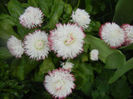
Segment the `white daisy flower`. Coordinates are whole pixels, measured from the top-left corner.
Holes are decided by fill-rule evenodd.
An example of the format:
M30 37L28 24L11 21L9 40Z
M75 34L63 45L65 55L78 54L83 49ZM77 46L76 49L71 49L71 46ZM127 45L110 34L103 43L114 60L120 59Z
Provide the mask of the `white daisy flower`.
M20 58L22 55L24 51L23 47L21 46L23 46L22 41L18 39L14 36L12 36L8 39L7 43L7 47L12 55L18 58Z
M124 24L123 26L122 24L122 27L125 33L126 37L125 45L129 45L129 44L133 43L133 26L132 26L128 24Z
M71 70L74 64L70 62L66 62L61 64L63 69L67 70L71 72Z
M91 49L90 55L90 59L93 61L98 61L98 59L99 51L97 49L93 49L92 51Z
M25 38L24 42L24 46L25 52L28 56L31 56L29 57L37 60L43 59L48 55L49 51L48 38L46 32L38 30L37 30L31 34L30 32Z
M83 47L82 49L83 46L85 34L84 34L82 29L78 26L75 24L67 24L61 25L63 24L58 24L56 25L57 27L58 28L52 31L50 31L49 41L50 41L51 50L54 50L57 55L57 56L61 57L59 56L63 57L63 59L69 58L73 58L77 56L77 55L83 51Z
M73 11L72 16L73 23L74 22L78 24L78 25L84 28L87 28L90 23L91 19L90 20L90 15L84 10L78 8L76 11Z
M54 96L56 98L60 98L58 99L65 98L67 96L71 93L72 93L72 89L76 88L75 87L75 86L74 82L75 80L74 76L67 71L63 69L59 68L61 69L52 70L54 71L48 73L50 74L46 76L45 75L44 86L48 92Z
M29 6L19 18L20 22L20 24L21 24L25 27L29 28L29 29L37 26L38 24L40 27L43 22L42 20L44 15L43 15L42 11L38 8L35 8L30 6L30 8Z
M105 43L106 43L112 48L116 48L121 46L125 41L125 34L123 30L115 23L104 23L106 24L102 25L99 32L101 39L105 41Z

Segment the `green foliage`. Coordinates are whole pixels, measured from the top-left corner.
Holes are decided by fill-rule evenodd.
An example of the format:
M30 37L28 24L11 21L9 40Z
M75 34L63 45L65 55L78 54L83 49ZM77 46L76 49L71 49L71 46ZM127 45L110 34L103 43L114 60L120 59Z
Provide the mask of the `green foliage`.
M120 68L125 65L126 61L125 57L121 52L117 51L118 52L115 52L109 55L108 56L106 59L106 63L105 61L106 64L105 68L112 69Z
M94 82L94 87L91 94L92 94L93 99L100 99L98 98L103 99L110 99L108 95L109 95L109 91L110 87L108 83L108 80L112 73L112 71L107 70L103 70L102 73L99 74L96 78Z
M131 45L121 47L120 49L125 50L133 50L133 44L129 44Z
M128 74L128 79L131 84L133 84L133 70L130 70Z
M12 56L9 52L7 48L4 47L0 47L0 59L7 59L12 57Z
M51 95L44 89L43 82L45 75L50 71L56 68L62 67L60 65L61 62L69 61L74 64L74 66L71 73L75 76L76 80L75 83L76 87L72 94L65 99L125 99L129 99L133 97L132 93L133 93L132 89L133 85L133 58L128 59L133 56L132 49L133 51L133 44L126 46L122 47L119 49L112 49L100 39L98 34L100 26L104 23L108 21L112 22L112 19L119 24L132 23L133 19L133 12L132 14L133 6L132 7L133 0L2 0L0 4L1 11L0 14L0 99L52 99ZM31 59L27 56L23 55L22 58L16 58L12 56L7 48L6 42L11 35L15 36L23 41L26 34L34 32L37 28L48 32L53 29L54 29L56 24L60 23L64 24L65 23L71 22L71 16L72 12L78 8L85 9L89 13L91 17L91 22L88 28L84 30L86 36L84 40L84 47L83 45L84 52L76 57L75 59L69 60L71 59L66 60L60 59L62 58L57 58L55 54L51 52L48 57L43 60L36 61L33 59ZM19 17L24 11L28 6L39 7L44 14L44 18L42 26L34 29L28 29L22 26L19 22ZM90 54L89 54L92 49L99 49L99 60L95 62L90 60Z
M112 83L116 81L117 79L130 70L133 69L133 58L132 58L126 62L125 65L123 65L120 69L119 67L111 78L110 77L109 83Z
M38 0L39 5L41 9L42 10L46 17L50 17L51 11L52 11L51 7L54 6L58 7L58 5L53 2L54 0ZM55 0L55 2L61 3L59 2L61 1L56 0L58 1ZM55 10L57 9L52 9ZM53 6L53 4L54 4L54 5ZM59 4L59 5L60 5L61 4Z
M133 5L133 0L119 0L117 4L115 9L115 13L114 16L113 21L121 25L122 24L127 23L131 23L132 20L133 22L133 13L132 12L133 8L132 3Z
M40 0L28 0L28 4L31 6L38 7L39 1ZM43 1L45 0L41 0Z
M35 73L34 80L38 82L43 82L44 77L44 73L45 74L54 69L54 65L51 59L52 58L46 58L40 66L38 71L36 72Z
M47 28L51 29L56 26L54 25L59 22L59 17L62 15L64 6L64 2L61 0L54 0L54 2L51 9L51 13L49 15L49 21L45 27L43 28Z
M22 98L24 94L28 92L28 89L25 88L25 82L19 82L19 81L15 79L10 79L13 77L9 74L11 74L10 69L10 68L6 62L4 61L0 61L0 94L1 92L0 97L2 99L11 99L18 98L16 99L21 98Z
M0 38L3 39L7 40L11 35L13 35L17 37L19 36L15 33L15 32L12 27L12 26L15 24L11 22L13 21L9 21L10 19L7 20L5 19L1 20L0 23L3 23L1 24L0 25Z
M21 4L21 3L16 0L10 0L7 6L8 8L8 10L11 16L14 17L14 21L17 22L20 15L23 13L24 9Z
M20 80L24 80L31 71L35 68L36 68L36 67L38 63L39 62L34 61L36 60L31 60L27 57L23 56L21 59L17 59L13 60L11 66L12 74L13 76L18 78Z
M77 89L81 90L84 94L89 95L89 93L91 89L92 84L94 79L93 70L90 64L87 64L83 63L81 64L77 64L76 70L74 70L74 72L77 80L76 83L77 87L78 85Z
M116 83L111 86L111 92L112 96L116 99L128 99L128 98L131 93L131 88L129 86L125 76L120 79L121 80L116 81Z

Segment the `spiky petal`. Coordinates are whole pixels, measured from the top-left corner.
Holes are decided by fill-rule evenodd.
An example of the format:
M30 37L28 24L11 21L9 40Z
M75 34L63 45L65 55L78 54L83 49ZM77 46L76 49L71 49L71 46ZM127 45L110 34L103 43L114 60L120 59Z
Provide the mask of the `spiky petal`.
M84 50L83 49L82 47L83 47L84 40L83 40L85 36L81 28L75 24L67 24L61 25L63 24L57 24L56 26L58 27L54 30L50 32L49 40L50 42L51 50L53 50L56 54L57 52L57 56L62 57L64 58L62 59L70 58L71 58L71 59L75 57Z
M37 60L45 59L45 56L46 58L49 52L48 37L46 33L46 32L38 30L34 31L36 32L30 33L25 37L24 41L24 45L25 53L29 56L31 56L29 57Z
M75 80L74 76L67 71L63 69L59 68L61 69L56 69L50 72L49 73L49 74L45 76L44 85L44 86L48 92L54 96L55 98L59 98L60 99L64 98L70 94L71 92L72 94L72 89L76 88L75 87L74 80Z
M26 9L25 10L23 14L19 17L20 23L21 24L25 27L30 29L31 28L38 26L39 25L40 27L43 22L43 20L42 20L44 15L43 15L42 11L38 8L32 7L31 6Z
M22 55L24 51L23 46L23 45L22 41L15 37L16 36L12 36L8 39L7 43L7 47L12 55L18 58L20 58Z
M121 46L125 41L125 34L123 30L115 23L105 23L105 24L101 26L99 33L102 40L104 40L104 42L108 44L111 48L116 48Z

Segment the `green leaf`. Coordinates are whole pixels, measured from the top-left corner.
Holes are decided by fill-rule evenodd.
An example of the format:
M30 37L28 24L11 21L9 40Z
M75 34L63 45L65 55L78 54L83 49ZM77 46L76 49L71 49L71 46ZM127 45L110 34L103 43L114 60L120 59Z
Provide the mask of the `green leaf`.
M4 47L0 47L0 59L7 59L12 57L12 56L9 52L7 48Z
M84 94L89 95L88 92L89 94L92 87L92 84L94 79L93 70L90 64L82 63L78 64L80 63L74 65L74 67L75 69L73 71L77 80L76 85L77 85L77 89L81 90ZM75 67L76 65L76 69Z
M110 90L111 88L111 94L113 97L113 99L128 99L128 98L131 93L131 89L128 84L127 80L125 76L123 76L120 80L116 81L113 85L112 84Z
M93 98L94 99L110 99L108 96L109 92L108 94L110 85L108 84L108 80L110 76L111 76L113 72L111 70L103 69L105 70L101 70L103 71L98 75L96 77L93 84L94 88L93 87L94 91L93 89L91 93Z
M119 51L118 51L116 52L115 52L111 54L107 57L105 62L106 64L105 68L110 69L116 69L121 67L124 66L124 65L126 62L125 56Z
M99 51L99 57L101 61L105 62L107 57L109 57L107 56L111 54L116 51L117 51L117 50L109 48L110 47L106 45L103 40L100 40L100 39L90 35L87 35L86 38L88 42L88 46L89 44L90 46L91 51L93 49L98 49Z
M23 3L21 4L23 8L26 8L30 6L28 3Z
M15 22L17 22L20 15L23 13L24 9L21 4L21 3L16 0L10 0L8 3L7 7L8 7L9 12L12 17L14 17Z
M132 7L133 1L133 0L119 0L117 4L115 9L115 13L114 16L113 21L120 25L126 23L131 23L132 20L133 22L133 15L132 10L133 12L133 5Z
M129 82L133 85L133 70L132 70L128 72L128 78Z
M10 16L6 14L2 14L0 15L0 19L1 21L6 20L4 21L9 22L7 23L13 26L16 24L13 22L13 17Z
M21 38L23 39L25 36L26 35L29 33L31 33L36 29L33 29L31 30L24 27L20 24L18 24L17 26L17 30L19 31L17 31Z
M88 55L85 53L84 52L81 56L81 61L83 62L87 62L88 60Z
M48 19L50 19L46 26L43 28L47 28L51 29L55 27L55 24L59 22L59 19L63 12L64 4L65 3L61 0L55 0L54 3L54 4L51 10L50 18Z
M12 27L12 25L14 24L10 23L11 22L7 20L4 20L0 21L0 23L3 23L1 24L0 25L0 38L5 39L3 40L7 40L11 35L17 36L15 37L19 37L14 31ZM9 23L8 24L8 22L9 22Z
M39 69L40 70L36 72L34 78L34 80L38 82L42 82L44 79L44 74L49 72L50 71L54 69L54 65L51 58L49 57L50 58L46 58L40 66Z
M64 12L67 13L65 14L70 16L72 12L72 6L70 4L66 4L65 2L64 8Z
M12 65L11 69L12 67L12 72L13 76L18 78L20 80L24 80L31 71L35 68L36 68L36 67L38 63L39 62L37 62L34 60L29 59L29 57L26 57L24 56L20 59L16 59L13 61L11 67Z
M132 58L126 62L126 64L117 70L115 71L114 75L110 78L109 82L110 84L114 82L123 75L130 70L133 69L133 58Z
M35 7L38 7L39 0L28 0L28 4ZM45 0L40 0L43 1Z
M92 0L85 0L85 7L86 11L90 13L91 12L93 7L92 6Z
M88 32L93 35L97 35L97 31L98 32L101 25L99 21L91 21L91 22L89 26L85 31Z
M54 6L53 3L54 1L60 4L60 0L38 0L39 6L46 17L49 17L51 13L52 7ZM31 0L34 1L36 0ZM53 9L56 10L58 9ZM61 10L61 9L60 8L60 10Z
M128 46L124 46L119 49L126 50L133 50L133 44L129 44Z

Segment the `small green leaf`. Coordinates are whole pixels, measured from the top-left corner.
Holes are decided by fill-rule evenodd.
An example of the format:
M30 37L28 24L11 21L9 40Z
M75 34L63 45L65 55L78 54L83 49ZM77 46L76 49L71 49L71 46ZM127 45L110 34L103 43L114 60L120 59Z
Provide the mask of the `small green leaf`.
M86 11L90 13L91 12L93 7L92 6L92 0L85 0L85 7Z
M0 38L5 39L3 40L7 40L11 35L13 35L17 37L19 37L14 31L12 27L13 23L11 21L11 24L9 20L3 20L1 21L0 22L1 23L3 24L0 24ZM8 24L8 22L9 22L9 23Z
M114 83L113 82L113 86L112 84L110 90L111 88L111 94L113 97L113 99L128 99L128 98L131 93L131 89L128 84L127 80L125 76L122 76L122 78Z
M87 62L88 60L88 55L85 53L81 55L81 61L83 62Z
M13 17L10 16L6 14L2 14L0 15L0 19L1 21L6 20L4 21L9 22L7 23L13 26L16 24L13 22Z
M117 4L115 9L115 13L114 16L113 21L120 25L123 24L127 23L131 23L132 20L133 22L133 15L132 10L133 12L133 5L132 7L133 1L133 0L119 0Z
M0 59L7 59L12 57L12 56L8 50L8 49L4 47L0 47Z
M20 15L23 13L24 9L21 4L21 3L16 0L10 0L8 3L7 7L8 7L9 12L12 17L14 17L15 22L17 22Z
M53 5L54 7L53 3L54 1L60 4L61 3L57 0L38 0L39 6L46 17L50 17L51 12ZM34 1L36 0L31 0ZM56 10L58 9L53 9ZM60 10L61 10L61 9L60 8Z
M54 69L54 65L51 58L46 58L40 66L39 69L40 70L35 73L34 80L38 82L42 82L44 79L44 74L49 72L50 71Z
M29 59L29 57L26 57L24 56L20 59L16 59L12 62L12 66L11 69L12 67L12 72L13 76L18 78L20 80L24 80L31 71L35 68L36 68L36 67L38 63L39 62L37 62L34 60Z
M108 84L108 80L110 76L111 76L113 72L112 71L107 69L103 69L101 73L98 75L96 77L93 84L94 89L93 87L94 91L91 92L92 94L93 99L111 99L109 98L108 98L108 94L110 85Z
M55 0L54 3L53 7L51 8L51 12L50 16L49 20L50 19L46 26L43 28L47 28L51 29L55 27L55 24L59 22L59 19L63 12L64 4L63 0Z
M113 76L109 79L109 82L110 84L114 82L127 72L132 69L133 69L133 58L131 58L131 59L127 61L125 65L120 68L116 71L115 72Z
M73 66L78 65L76 67L78 68L74 69L74 73L77 80L76 82L77 88L77 89L81 90L84 94L89 95L88 92L89 94L91 87L92 89L92 84L94 79L93 70L90 64L84 63L79 63L81 64L76 64Z
M19 31L17 31L21 38L23 39L25 36L26 35L29 33L32 33L34 29L31 30L24 27L20 24L17 25L17 30Z
M133 70L132 70L128 72L128 79L131 84L133 84Z
M133 44L129 44L128 46L124 46L119 49L126 50L133 50Z
M89 34L96 35L97 35L97 31L98 32L101 25L99 21L91 21L90 25L89 26L85 31L91 33ZM96 34L94 34L94 33L95 33Z
M116 52L115 52L111 54L107 57L105 62L106 64L105 68L110 69L116 69L121 67L124 66L124 65L126 62L125 56L119 51L118 51Z
M39 0L28 0L28 4L35 7L38 7ZM43 1L45 0L40 0Z
M69 4L65 4L64 8L65 12L67 15L71 15L72 11L72 6Z
M30 5L27 3L23 3L21 4L23 8L28 8Z

